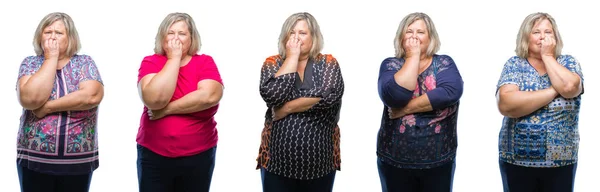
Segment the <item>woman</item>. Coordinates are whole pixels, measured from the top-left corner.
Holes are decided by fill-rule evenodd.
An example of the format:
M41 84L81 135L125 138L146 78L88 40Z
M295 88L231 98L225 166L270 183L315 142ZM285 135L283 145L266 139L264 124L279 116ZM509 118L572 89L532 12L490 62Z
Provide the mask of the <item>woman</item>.
M36 55L25 58L20 66L16 88L20 104L23 108L18 135L17 148L17 166L21 190L23 192L38 192L47 191L66 192L71 191L75 192L88 191L91 181L93 171L99 167L98 154L97 121L98 107L103 97L103 82L94 61L90 56L77 54L81 47L79 37L73 21L70 16L64 13L56 12L47 15L41 20L34 35L33 45Z
M262 67L260 82L260 93L268 108L265 117L265 126L262 133L262 139L257 162L257 169L261 168L263 191L332 191L334 180L336 170L340 170L340 151L339 147L340 137L338 123L344 86L340 68L338 62L331 54L320 54L323 44L323 39L318 23L311 14L304 12L293 14L284 22L279 39L279 54L267 58Z
M456 132L459 103L463 90L463 83L462 78L454 62L450 56L436 54L440 47L440 41L433 23L430 17L423 13L411 13L402 20L398 28L394 41L396 56L385 59L381 64L378 83L378 91L384 107L377 143L378 169L383 191L398 191L433 192L452 191L452 186L457 145L457 136Z
M499 162L505 191L518 192L542 191L546 192L555 191L559 192L573 191L573 187L576 170L579 138L578 127L578 120L581 98L583 91L583 77L579 63L572 55L561 55L563 43L555 21L548 13L533 13L526 17L522 24L517 37L516 46L516 56L509 59L505 64L497 86L496 96L500 113L505 116L503 122L499 137Z
M138 157L137 161L139 189L141 192L158 191L209 191L215 160L216 148L218 137L214 116L223 93L222 80L216 65L211 56L203 54L197 54L201 46L200 37L192 17L185 13L171 13L165 17L158 30L155 43L154 54L144 58L139 69L138 86L140 96L145 106L142 113L137 138Z

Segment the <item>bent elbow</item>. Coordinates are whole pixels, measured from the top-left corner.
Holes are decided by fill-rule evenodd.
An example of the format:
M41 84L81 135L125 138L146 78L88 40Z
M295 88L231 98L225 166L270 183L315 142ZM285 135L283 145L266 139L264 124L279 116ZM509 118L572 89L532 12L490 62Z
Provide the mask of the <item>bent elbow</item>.
M511 118L518 118L518 116L516 114L515 115L513 111L507 110L499 109L500 112L503 116Z
M211 106L215 106L216 105L220 102L221 98L221 95L219 94L215 94L211 96L206 99L206 103Z
M47 100L31 97L27 97L21 96L19 99L19 101L22 107L29 110L33 110L37 109L43 105Z
M262 98L273 98L276 93L277 95L276 91L279 91L273 88L265 87L261 86L259 90L259 92Z
M400 100L382 99L384 105L393 108L401 108L405 107L408 103L408 101Z
M159 94L154 94L146 92L147 93L141 92L141 94L140 96L144 105L149 109L154 110L156 110L164 108L170 102L170 98L165 97L167 96L162 96Z
M498 109L500 113L504 116L511 118L518 118L522 116L518 114L515 109L510 107L505 104L499 103L498 105Z
M460 99L462 95L462 93L460 93L452 95L449 99L449 103L454 104L460 101Z
M150 99L145 99L144 102L145 106L149 109L154 110L162 109L162 108L166 107L169 102L168 100Z
M561 92L560 93L561 96L568 99L576 97L580 94L579 85L580 84L574 83L567 83L569 84L565 84Z
M89 107L90 106L94 107L99 105L102 99L102 97L100 96L93 96L87 100L86 103Z

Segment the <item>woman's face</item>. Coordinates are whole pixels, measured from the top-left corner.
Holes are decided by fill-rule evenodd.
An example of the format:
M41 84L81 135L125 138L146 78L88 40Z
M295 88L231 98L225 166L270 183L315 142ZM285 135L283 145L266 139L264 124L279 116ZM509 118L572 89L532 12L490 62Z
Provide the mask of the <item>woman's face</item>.
M403 46L405 41L411 38L417 39L420 43L420 48L421 54L425 54L427 50L430 43L429 32L425 23L423 20L420 19L415 21L407 27L403 39L402 44Z
M180 41L182 45L182 55L187 55L191 45L191 37L190 33L189 28L186 22L182 21L178 21L178 22L173 23L167 32L166 38L165 38L163 43L163 47L167 47L170 40L174 40L176 39Z
M301 46L301 55L307 55L309 54L312 47L313 42L312 41L312 35L307 23L305 20L299 20L292 29L287 39L292 38L298 38L300 41L302 45Z
M43 29L41 41L41 47L44 48L44 45L47 40L53 40L57 42L59 50L59 56L64 56L66 53L67 48L69 43L67 31L65 26L62 20L57 20Z
M553 38L556 39L555 36L552 25L548 19L542 19L544 20L537 21L534 25L529 36L529 43L528 41L529 46L528 49L529 55L538 55L541 53L542 41L543 40L547 37Z

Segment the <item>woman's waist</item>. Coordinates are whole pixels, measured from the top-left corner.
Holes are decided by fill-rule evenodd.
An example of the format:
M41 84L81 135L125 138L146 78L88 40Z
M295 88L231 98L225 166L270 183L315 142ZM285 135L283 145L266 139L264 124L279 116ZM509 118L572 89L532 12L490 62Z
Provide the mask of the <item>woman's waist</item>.
M203 120L199 120L187 118L180 118L176 117L170 118L166 117L162 119L156 120L150 120L146 117L141 117L143 118L140 125L139 130L138 129L139 134L144 134L159 138L167 138L190 137L196 137L198 138L209 137L212 135L216 134L216 123L212 117L209 121Z
M206 140L188 141L174 141L176 142L165 140L151 140L142 137L138 137L136 141L138 144L159 155L166 157L173 158L190 156L199 154L208 150L216 146L217 144L217 138L210 139Z
M438 157L434 158L424 159L404 158L392 155L383 151L378 150L377 153L378 158L385 163L386 163L395 167L409 169L425 169L434 168L443 165L452 161L456 156L456 150L444 154Z
M429 133L420 133L416 131L410 131L403 133L380 130L377 141L377 152L383 154L398 161L417 162L421 162L436 161L444 158L444 156L455 153L458 145L457 137L455 132L448 132L437 134L432 131Z

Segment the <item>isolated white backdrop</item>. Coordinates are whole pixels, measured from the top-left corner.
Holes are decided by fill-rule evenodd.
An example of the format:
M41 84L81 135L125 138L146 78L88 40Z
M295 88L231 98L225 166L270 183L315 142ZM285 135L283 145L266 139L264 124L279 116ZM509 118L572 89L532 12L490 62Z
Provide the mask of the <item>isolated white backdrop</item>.
M597 184L595 176L600 170L597 163L600 131L593 122L593 109L599 107L596 74L598 60L591 58L597 54L599 29L590 3L571 1L567 2L467 1L397 1L383 2L372 0L353 3L309 0L299 1L146 1L140 2L118 1L2 1L0 8L0 56L4 67L0 71L1 109L0 150L0 175L1 191L19 191L15 161L16 153L16 137L21 109L16 97L15 86L19 64L26 56L34 54L31 43L36 26L47 13L56 11L65 12L72 16L79 32L83 48L80 53L90 55L96 62L105 83L105 96L100 106L99 123L100 167L94 174L91 188L93 192L116 191L137 191L136 158L135 139L142 107L136 88L137 72L142 58L153 53L154 38L160 22L169 12L187 12L195 19L202 39L201 53L213 56L224 80L225 90L220 109L216 116L219 133L219 141L211 191L261 191L260 174L255 168L265 106L258 92L259 73L262 63L266 57L277 53L277 38L283 21L292 13L306 11L312 13L319 22L325 41L324 53L332 53L341 64L346 87L340 122L341 129L342 171L337 173L333 191L380 191L375 152L382 107L376 90L379 65L383 59L394 55L393 40L399 21L409 13L418 11L428 13L436 25L442 44L439 54L448 54L455 60L465 83L459 112L458 131L459 143L454 184L454 191L501 191L501 180L498 167L497 142L502 118L495 105L495 86L505 61L514 54L515 38L522 20L530 13L540 11L549 13L555 17L565 43L563 53L572 54L580 61L585 77L586 92L583 97L580 119L580 156L574 191L595 191Z

